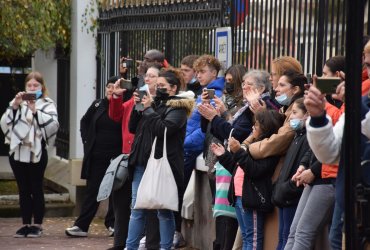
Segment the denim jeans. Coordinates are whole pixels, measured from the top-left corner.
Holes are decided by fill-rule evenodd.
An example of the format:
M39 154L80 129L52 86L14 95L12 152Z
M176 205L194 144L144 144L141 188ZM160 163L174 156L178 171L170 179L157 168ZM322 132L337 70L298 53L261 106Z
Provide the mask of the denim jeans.
M240 229L242 233L243 246L242 250L263 250L264 230L264 214L255 210L249 209L243 209L241 197L236 197L235 209Z
M129 225L129 229L126 244L127 250L134 250L138 249L139 245L140 239L144 231L146 218L144 209L133 209L135 205L136 201L137 193L139 185L145 170L145 167L141 166L136 166L134 172L132 184L132 201L131 205L132 207ZM171 249L173 242L173 237L175 230L175 223L174 219L173 212L169 210L157 210L157 214L159 221L159 229L161 237L160 244L161 249Z
M287 242L290 230L291 225L297 208L297 205L294 206L279 208L279 236L278 245L276 249L277 250L283 250Z
M341 250L342 248L342 240L343 220L343 214L344 212L338 203L339 202L335 202L334 210L332 219L332 223L330 229L329 237L331 246L333 250Z

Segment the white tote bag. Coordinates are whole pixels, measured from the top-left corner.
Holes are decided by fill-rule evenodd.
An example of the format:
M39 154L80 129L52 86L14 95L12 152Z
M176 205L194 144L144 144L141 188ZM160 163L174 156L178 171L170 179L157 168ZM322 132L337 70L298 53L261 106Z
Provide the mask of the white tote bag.
M136 202L134 209L168 209L174 211L178 211L178 191L176 183L172 172L171 167L168 161L167 156L166 135L167 127L164 132L163 155L161 159L155 159L154 156L156 145L157 137L155 137L152 147L151 153L144 173L138 188Z

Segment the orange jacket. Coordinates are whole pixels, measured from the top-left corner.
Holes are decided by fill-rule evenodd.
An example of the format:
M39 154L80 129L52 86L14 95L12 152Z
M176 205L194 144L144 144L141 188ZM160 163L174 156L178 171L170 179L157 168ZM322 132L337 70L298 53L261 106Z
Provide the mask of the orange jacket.
M368 94L370 90L370 79L368 79L362 82L362 84L361 93L362 91L362 96L364 96Z

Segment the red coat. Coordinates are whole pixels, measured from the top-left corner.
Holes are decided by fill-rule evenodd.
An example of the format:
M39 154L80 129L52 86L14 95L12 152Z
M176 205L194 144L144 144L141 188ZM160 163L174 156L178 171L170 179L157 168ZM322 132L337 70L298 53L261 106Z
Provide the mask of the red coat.
M131 150L131 146L133 142L134 136L134 134L129 133L128 122L129 124L130 115L134 105L134 101L133 97L129 100L125 102L123 102L121 97L117 98L112 97L109 102L109 117L113 120L117 122L122 121L122 153L127 154L129 154Z

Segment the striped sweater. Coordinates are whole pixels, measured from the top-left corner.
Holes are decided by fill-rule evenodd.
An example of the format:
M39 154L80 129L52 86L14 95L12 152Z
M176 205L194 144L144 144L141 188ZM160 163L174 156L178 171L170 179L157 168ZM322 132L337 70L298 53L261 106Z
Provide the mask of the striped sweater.
M12 105L14 100L10 102L9 106L1 118L1 128L5 136L5 143L10 145L9 155L14 154L14 159L18 161L29 163L30 162L36 163L40 161L42 149L42 141L43 139L48 147L53 146L59 126L57 112L54 102L49 98L40 98L35 102L36 112L34 115L25 102L22 102L17 110L13 110Z
M231 206L230 205L228 199L228 191L229 189L232 176L218 161L214 166L216 170L216 186L215 203L213 209L213 217L222 216L226 216L234 218L236 218L235 208Z

